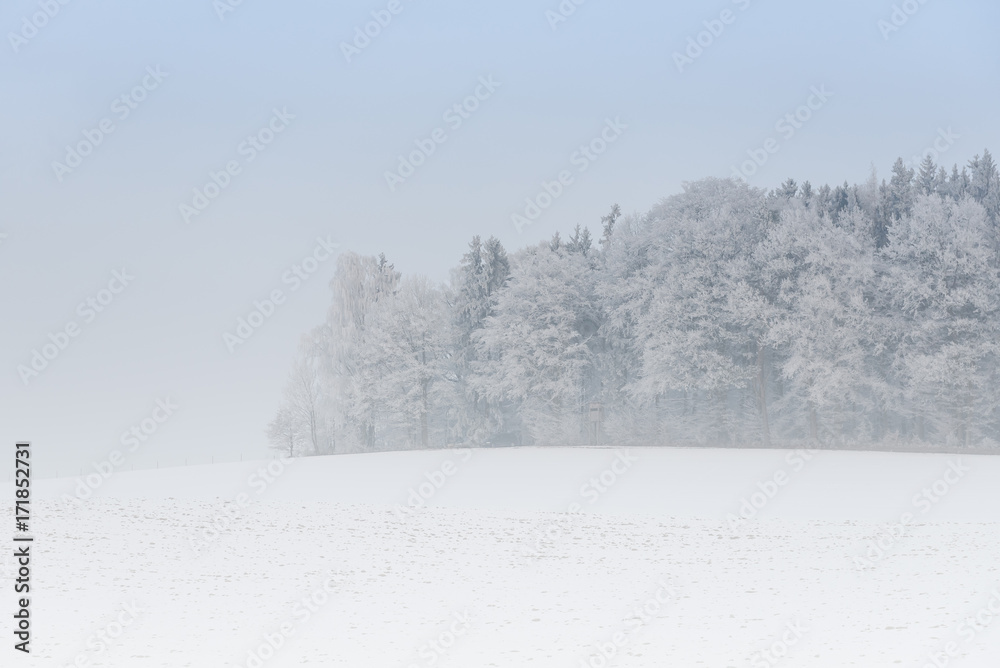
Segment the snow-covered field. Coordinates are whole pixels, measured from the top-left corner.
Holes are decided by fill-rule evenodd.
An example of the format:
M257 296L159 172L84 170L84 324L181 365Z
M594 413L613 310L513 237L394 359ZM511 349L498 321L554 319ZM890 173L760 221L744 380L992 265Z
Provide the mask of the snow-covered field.
M566 666L670 667L674 666L1000 666L1000 457L881 453L687 449L522 448L495 450L386 453L114 473L81 503L66 501L89 492L78 479L38 480L34 486L33 654L27 658L4 644L3 666L349 666L361 668ZM9 580L14 564L7 555L0 565Z

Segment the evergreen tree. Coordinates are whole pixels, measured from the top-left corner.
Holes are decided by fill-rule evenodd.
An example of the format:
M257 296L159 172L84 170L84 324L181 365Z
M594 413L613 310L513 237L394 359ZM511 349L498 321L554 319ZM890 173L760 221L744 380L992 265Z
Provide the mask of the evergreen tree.
M802 185L798 196L806 207L808 208L810 205L814 196L812 185L809 181L805 181Z
M943 197L947 195L948 191L947 189L948 175L943 166L940 166L936 175L934 185L934 192Z
M960 173L956 163L953 167L952 173L948 183L948 193L954 200L958 201L965 197L969 192L970 186L970 180L966 170L964 167Z
M574 230L574 234L566 245L567 250L587 256L592 247L592 243L589 230L588 228L582 228L578 223Z
M484 263L486 283L486 296L491 302L491 307L493 306L498 292L505 286L510 275L510 265L507 253L500 241L494 235L487 240L485 247L485 258Z
M610 213L601 217L602 227L602 233L601 244L602 248L606 248L612 236L617 221L621 215L621 211L619 206L616 202L612 207Z
M882 249L888 244L889 236L889 231L891 227L893 218L893 195L891 190L884 180L883 180L878 189L878 197L872 213L874 236L875 245L876 249Z
M487 288L481 238L477 235L469 242L469 249L462 259L458 270L454 308L461 337L459 344L464 350L469 344L471 333L479 327L488 313L489 306L486 298Z
M832 219L836 221L841 213L849 208L850 202L850 187L846 180L842 186L837 186L833 193L830 209Z
M484 399L469 383L473 364L480 360L473 339L474 334L482 328L487 318L494 315L498 294L505 286L510 274L510 264L506 251L498 239L492 235L483 246L478 235L469 243L469 248L452 280L453 310L455 314L456 352L452 360L450 377L457 384L456 395L462 397L462 406L456 406L452 415L452 436L460 442L483 442L489 436L498 420L496 413L497 407Z
M969 179L969 192L974 199L984 206L991 221L995 223L1000 212L1000 178L995 162L987 149L981 157L977 155L969 163L970 174Z
M889 224L911 214L915 194L913 189L914 175L914 170L906 167L902 159L898 158L892 169L892 176L888 188Z
M832 211L833 197L833 192L828 184L824 184L817 192L816 199L816 209L821 217L826 216L833 217Z
M795 180L789 177L776 192L777 195L786 199L791 199L795 197L798 191L798 186Z
M920 193L927 195L934 193L936 189L938 176L938 168L933 159L930 155L926 155L920 165L917 180L917 186Z

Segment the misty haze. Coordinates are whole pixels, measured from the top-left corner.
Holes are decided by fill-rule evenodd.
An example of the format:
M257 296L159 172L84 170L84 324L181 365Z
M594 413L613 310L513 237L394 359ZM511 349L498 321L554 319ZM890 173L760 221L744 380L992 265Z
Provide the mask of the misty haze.
M7 450L0 488L9 526L1 554L3 667L484 668L838 667L993 668L1000 659L1000 173L995 156L999 7L984 1L858 0L822 5L734 0L673 5L567 0L490 4L381 0L343 5L193 0L159 6L50 0L16 0L0 10L5 130L0 158L1 442Z

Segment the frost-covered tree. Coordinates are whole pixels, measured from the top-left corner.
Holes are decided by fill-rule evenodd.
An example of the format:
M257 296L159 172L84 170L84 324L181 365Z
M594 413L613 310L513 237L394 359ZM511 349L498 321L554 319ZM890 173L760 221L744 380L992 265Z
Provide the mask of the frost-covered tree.
M480 446L501 432L519 432L523 443L576 444L594 441L587 419L592 401L602 405L602 442L665 444L769 445L812 439L828 443L872 444L888 439L965 445L1000 442L1000 175L987 151L950 175L926 157L916 173L897 160L888 183L873 170L865 183L815 187L790 179L769 193L730 179L706 179L691 183L644 214L623 215L616 204L605 217L598 251L584 226L508 255L498 239L474 237L447 285L439 287L418 276L403 278L384 257L341 256L331 287L333 297L326 321L304 337L279 412L267 431L273 446L295 455L437 446L460 442Z
M983 205L991 222L995 224L1000 216L1000 175L990 153L987 149L982 156L977 155L969 162L969 193L976 201Z
M970 181L965 167L960 173L957 164L955 164L946 186L946 192L952 199L957 201L962 199L968 194L970 186Z
M616 223L621 216L621 208L616 202L612 207L609 213L601 218L602 226L602 232L601 243L603 249L610 241L614 231Z
M868 225L861 210L846 215L853 220L835 224L808 211L788 211L770 232L766 250L768 256L767 269L778 290L778 311L771 337L774 346L782 351L780 372L787 386L781 401L786 431L803 433L813 440L833 435L839 438L858 428L858 409L868 399L870 386L872 327L869 297L874 281L874 250L863 232Z
M833 201L833 191L829 185L825 184L817 190L816 199L816 208L820 216L829 216Z
M306 436L310 454L323 454L324 435L322 433L324 426L321 416L323 398L320 377L315 360L301 355L293 366L285 390L286 405L290 408L298 431Z
M988 216L981 205L968 199L956 203L925 196L918 201L912 217L903 220L893 234L887 253L888 265L881 292L887 298L886 309L900 316L896 363L906 403L900 410L916 419L922 439L933 433L964 446L983 436L995 418L997 402L998 332L1000 325L1000 270L997 263L998 251L989 230Z
M932 157L928 154L923 159L919 166L919 170L916 179L917 187L920 193L925 195L929 195L937 191L938 179L938 168Z
M892 167L892 176L888 187L889 205L889 210L891 221L896 221L911 214L915 194L913 186L915 175L914 170L906 167L902 158L898 158Z
M327 364L329 395L334 422L337 426L338 438L344 451L369 450L376 448L376 435L381 418L380 407L368 399L368 372L360 356L369 339L374 333L369 322L370 315L380 301L389 297L396 291L401 276L384 258L363 257L353 253L344 253L339 257L334 277L330 284L333 297L327 320L329 349Z
M282 404L276 415L268 425L266 431L267 436L272 448L280 451L290 457L294 457L300 454L297 446L301 438L301 434L297 426L297 422L290 407Z
M570 252L575 253L579 253L585 256L589 254L592 249L592 239L588 228L582 228L578 223L574 229L574 233L566 245L566 249Z
M849 195L851 188L849 184L845 181L843 185L836 188L833 193L831 205L831 218L836 221L840 213L848 209L850 200Z
M605 422L609 431L624 442L645 443L658 439L656 421L634 397L634 387L641 374L643 341L638 331L638 326L651 301L653 284L648 266L658 253L653 251L657 234L646 216L634 215L622 216L603 245L604 261L595 290L605 315L598 335L605 346L597 360L602 384L601 400L606 407Z
M356 408L371 421L375 445L402 447L428 447L434 442L444 445L447 431L444 416L453 400L450 383L444 381L452 343L444 294L423 277L403 278L397 288L374 305L366 320L367 334L358 349L360 390L355 395Z
M771 214L766 210L762 193L732 180L709 179L685 186L685 193L661 204L652 214L659 231L655 249L658 253L648 272L652 292L647 309L642 313L636 332L642 343L642 373L632 390L641 399L656 406L667 402L667 414L682 433L708 435L730 441L743 440L737 418L747 398L760 419L749 427L766 443L770 437L768 402L771 356L769 323L773 315L773 296L762 282L752 253L762 239Z
M498 298L495 313L474 336L479 350L474 386L481 395L494 402L513 402L516 406L527 437L537 442L566 444L579 443L581 439L583 406L593 395L594 342L600 323L600 313L594 289L596 266L591 258L560 245L546 242L519 252L512 258L510 279ZM508 432L517 425L504 424L501 429Z
M788 199L796 197L799 189L798 185L794 179L789 178L776 190L776 195Z
M810 206L815 195L812 185L809 181L805 181L799 190L798 197L807 208Z
M455 390L462 403L454 407L452 418L455 439L462 442L482 443L496 430L501 420L502 405L491 402L479 394L469 380L472 374L472 365L481 359L472 335L482 328L487 318L494 315L498 296L510 277L510 264L506 251L498 239L491 237L484 246L477 235L469 244L469 250L463 257L460 265L453 273L449 295L453 314L455 339L451 378L456 385Z

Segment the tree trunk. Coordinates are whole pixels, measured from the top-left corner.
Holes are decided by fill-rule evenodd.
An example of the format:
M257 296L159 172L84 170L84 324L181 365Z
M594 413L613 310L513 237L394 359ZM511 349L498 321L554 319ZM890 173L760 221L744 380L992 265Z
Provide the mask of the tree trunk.
M429 406L428 391L429 381L425 379L422 383L421 387L422 395L422 400L420 424L421 436L421 444L423 448L429 447L429 431L428 420ZM421 361L422 371L426 372L427 368L427 356L425 344L426 337L422 336L421 345Z
M818 432L818 415L815 406L810 401L808 410L809 414L809 422L810 438L813 443L817 443L819 439Z
M426 381L422 385L422 407L420 420L421 440L422 447L426 448L429 447L429 437L428 414L429 410L428 401L428 386Z
M766 347L758 343L757 360L757 396L761 417L762 440L765 446L770 447L771 443L767 402L766 389Z
M317 435L316 416L314 410L310 410L309 414L310 424L310 438L313 445L315 454L319 454L319 449L320 451Z

